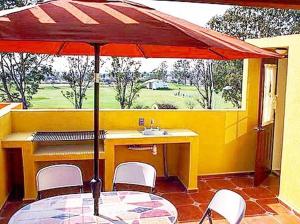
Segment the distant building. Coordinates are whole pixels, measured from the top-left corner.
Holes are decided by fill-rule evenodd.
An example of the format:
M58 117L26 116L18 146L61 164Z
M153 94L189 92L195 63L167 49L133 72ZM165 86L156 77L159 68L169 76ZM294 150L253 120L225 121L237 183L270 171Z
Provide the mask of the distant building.
M149 80L145 82L144 81L144 86L149 89L155 90L158 89L164 89L169 88L169 87L168 83L165 82L161 80L156 79L152 79L150 80Z
M113 80L109 74L105 73L101 73L100 75L100 79L102 84L107 85L111 84L113 81Z

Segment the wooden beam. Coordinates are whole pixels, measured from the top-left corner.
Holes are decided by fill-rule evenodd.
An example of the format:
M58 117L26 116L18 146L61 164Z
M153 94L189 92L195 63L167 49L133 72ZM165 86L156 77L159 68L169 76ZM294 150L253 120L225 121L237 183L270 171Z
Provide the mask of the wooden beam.
M230 5L236 5L242 6L259 7L274 8L291 9L300 9L300 0L168 0L171 1L178 1L185 2L202 3L217 4ZM162 0L157 0L160 1Z

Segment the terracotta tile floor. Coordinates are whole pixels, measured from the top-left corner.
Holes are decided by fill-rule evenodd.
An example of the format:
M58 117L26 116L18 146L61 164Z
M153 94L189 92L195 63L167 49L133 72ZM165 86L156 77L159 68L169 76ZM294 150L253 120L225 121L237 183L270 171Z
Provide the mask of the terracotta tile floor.
M241 175L239 176L229 176L221 178L213 177L199 178L198 182L199 192L187 193L182 185L178 180L174 179L165 180L159 179L156 186L156 193L172 202L177 207L179 215L179 222L186 223L197 223L203 214L209 202L217 190L225 188L232 190L240 194L246 201L247 205L246 216L243 221L244 224L267 224L271 223L278 224L293 224L300 223L300 218L291 211L281 204L277 198L279 187L279 178L271 175L260 187L253 187L253 176L245 175ZM0 224L7 223L12 214L28 202L14 201L8 201L0 213ZM223 220L221 216L217 214L213 214L214 223L218 224L227 222ZM88 191L90 187L86 187L85 190Z

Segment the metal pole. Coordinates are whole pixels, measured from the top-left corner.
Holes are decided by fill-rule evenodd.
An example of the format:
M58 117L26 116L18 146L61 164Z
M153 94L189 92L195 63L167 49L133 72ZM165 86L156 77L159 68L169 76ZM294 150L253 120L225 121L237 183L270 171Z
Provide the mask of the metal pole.
M95 216L99 216L99 203L100 193L102 186L102 182L99 177L99 91L100 73L99 75L100 69L100 45L98 44L94 44L95 59L94 88L94 177L91 181L91 186L94 202L94 214Z

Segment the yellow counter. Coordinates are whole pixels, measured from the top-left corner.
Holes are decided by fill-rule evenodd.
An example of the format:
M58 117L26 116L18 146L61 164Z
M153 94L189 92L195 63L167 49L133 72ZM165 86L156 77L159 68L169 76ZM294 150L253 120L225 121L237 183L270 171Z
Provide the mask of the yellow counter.
M149 163L155 167L161 166L162 145L166 145L168 154L172 154L172 160L168 160L168 166L170 171L170 175L177 176L189 191L197 189L198 147L198 136L194 131L183 129L166 129L168 135L155 136L151 135L145 136L141 132L134 130L109 130L104 141L104 145L100 147L99 159L104 161L104 188L107 192L112 189L112 182L114 170L119 163L127 161L139 161ZM58 142L54 144L40 144L32 141L33 132L24 132L20 133L13 133L6 136L2 141L2 148L9 150L22 149L24 185L24 200L30 200L35 199L37 194L35 183L35 175L40 168L42 163L48 164L63 161L69 162L78 161L91 161L93 158L93 146L92 141L79 141L71 143L69 142ZM128 150L129 145L150 145L154 144L158 145L158 155L154 156L149 152L139 152ZM177 159L174 160L175 153Z

